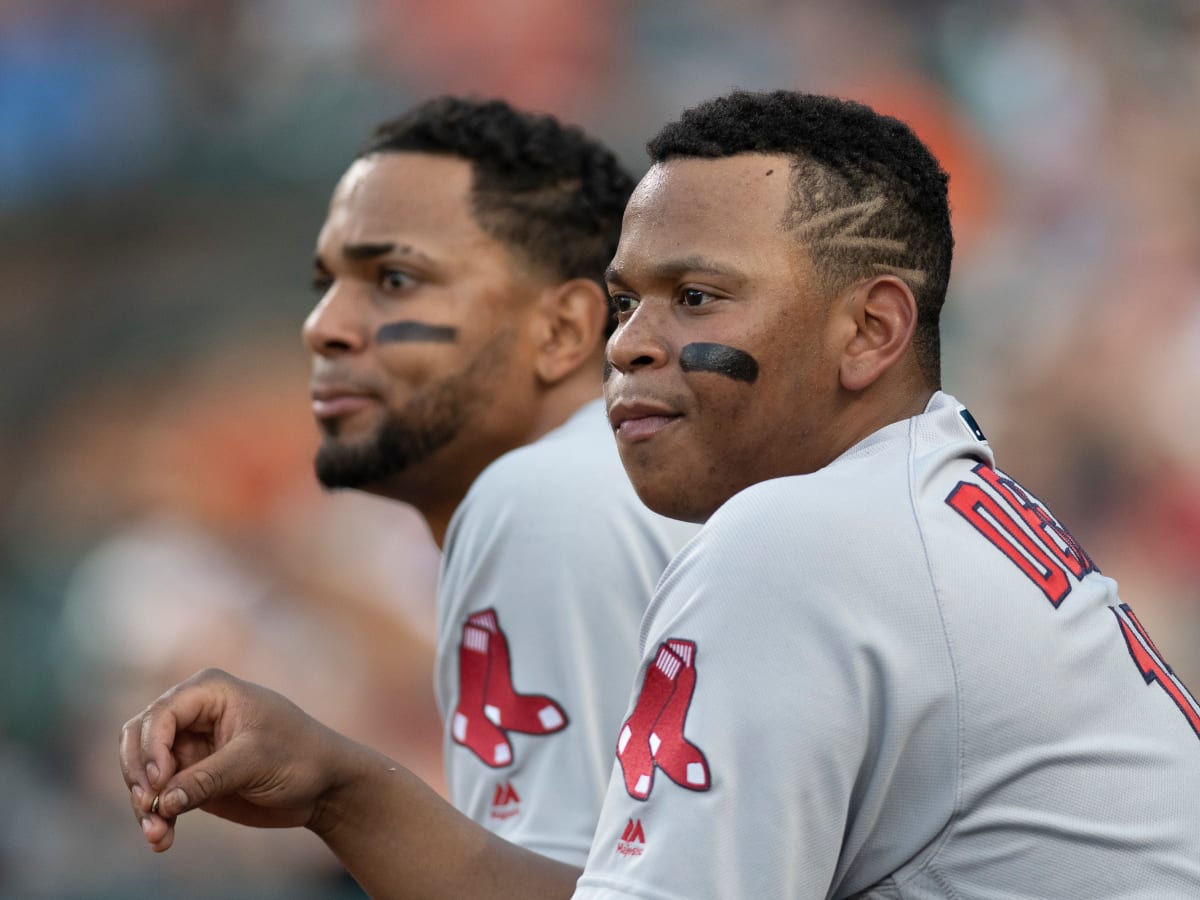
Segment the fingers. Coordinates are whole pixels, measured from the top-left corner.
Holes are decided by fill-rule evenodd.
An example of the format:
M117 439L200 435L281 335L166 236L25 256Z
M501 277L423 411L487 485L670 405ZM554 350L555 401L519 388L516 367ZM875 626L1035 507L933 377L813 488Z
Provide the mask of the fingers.
M166 819L158 815L148 815L141 819L141 827L144 835L152 850L156 852L163 852L172 846L175 834L175 819Z
M152 849L159 853L170 848L174 838L174 818L169 819L160 814L161 802L159 795L147 790L137 783L130 787L130 803L135 817Z
M199 803L189 803L186 795L171 794L167 786L176 771L178 757L186 765L202 758L207 742L199 740L195 732L210 734L224 706L224 695L233 679L221 672L205 670L169 691L124 725L120 736L119 753L123 778L130 789L131 807L153 849L160 852L170 847L174 837L174 818L181 812ZM198 784L197 777L192 776L190 784Z
M254 827L300 827L310 822L321 796L338 780L345 745L354 744L314 720L280 694L210 669L173 688L124 725L120 741L121 768L130 793L131 807L153 849L162 850L172 845L176 817L201 806L209 813Z
M130 800L136 818L141 821L151 812L154 800L157 796L157 789L148 776L146 761L142 755L141 746L142 717L150 712L148 707L145 712L127 722L123 728L120 737L119 754L123 778L130 789Z

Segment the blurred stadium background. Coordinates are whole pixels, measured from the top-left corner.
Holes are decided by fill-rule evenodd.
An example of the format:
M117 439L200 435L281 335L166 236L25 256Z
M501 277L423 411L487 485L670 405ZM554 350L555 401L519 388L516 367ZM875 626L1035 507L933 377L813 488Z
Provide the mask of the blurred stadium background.
M316 433L309 417L299 326L315 299L308 287L312 246L332 186L372 124L437 91L498 95L586 126L611 142L640 174L646 136L686 106L727 89L790 87L855 97L911 121L949 168L959 249L944 321L946 385L973 409L1006 467L1052 505L1151 628L1167 658L1193 687L1200 686L1200 132L1200 6L1191 0L1061 0L1057 2L690 0L77 0L2 0L0 10L0 333L0 792L0 897L350 897L357 893L310 834L251 832L216 822L184 820L175 850L153 857L129 816L115 758L119 725L171 683L210 663L280 688L318 716L400 757L439 784L439 752L428 648L437 555L413 512L359 496L323 496L309 474Z

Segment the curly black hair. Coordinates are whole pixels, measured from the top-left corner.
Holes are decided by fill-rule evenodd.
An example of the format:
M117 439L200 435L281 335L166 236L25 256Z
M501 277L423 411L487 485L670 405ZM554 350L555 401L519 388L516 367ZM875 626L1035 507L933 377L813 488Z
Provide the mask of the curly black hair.
M934 387L940 386L940 350L939 317L948 286L953 248L947 189L948 177L934 156L905 123L854 101L790 91L758 93L738 90L685 111L678 121L666 125L647 145L654 164L678 157L723 158L749 152L792 156L792 199L784 226L791 230L809 253L827 292L831 295L864 278L883 272L894 272L910 286L918 304L918 322L913 346L924 377Z
M565 125L552 116L519 111L502 100L443 96L434 98L379 126L360 151L360 157L383 152L417 152L458 157L472 164L472 211L481 228L533 267L561 280L588 278L604 286L603 272L615 253L624 209L635 182L610 150L575 126Z

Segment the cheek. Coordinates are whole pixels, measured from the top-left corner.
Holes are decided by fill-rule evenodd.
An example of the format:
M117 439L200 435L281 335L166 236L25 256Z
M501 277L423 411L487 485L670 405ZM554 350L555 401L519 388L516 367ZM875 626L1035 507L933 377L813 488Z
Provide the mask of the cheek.
M760 369L760 377L753 383L737 381L714 374L689 376L698 412L696 426L689 434L688 446L680 449L692 462L693 467L715 482L732 483L750 473L770 450L771 437L781 429L788 430L795 419L803 396L779 380L780 371L765 362Z
M391 398L402 401L408 396L444 379L453 373L454 361L460 350L457 345L404 343L384 345L378 348L378 358L383 382L381 386Z
M737 380L721 374L711 373L688 373L684 377L698 411L702 417L704 432L720 432L728 422L741 419L747 408L755 406L764 392L762 379L754 383Z

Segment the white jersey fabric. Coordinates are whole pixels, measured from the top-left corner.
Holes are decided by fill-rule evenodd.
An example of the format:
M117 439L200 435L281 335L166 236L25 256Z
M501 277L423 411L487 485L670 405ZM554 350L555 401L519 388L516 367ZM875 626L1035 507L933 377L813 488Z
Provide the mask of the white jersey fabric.
M1040 503L999 471L975 422L952 397L938 392L922 415L883 428L816 473L758 483L725 503L666 571L644 621L642 670L619 735L617 761L578 897L709 898L1105 898L1171 900L1200 897L1200 707L1170 674L1115 587Z
M622 467L601 400L584 405L567 423L532 444L503 455L479 475L449 524L438 594L436 693L445 724L445 767L452 803L474 820L515 843L562 861L584 865L612 766L613 737L621 720L638 663L637 642L642 615L668 562L698 527L657 516L640 503Z

